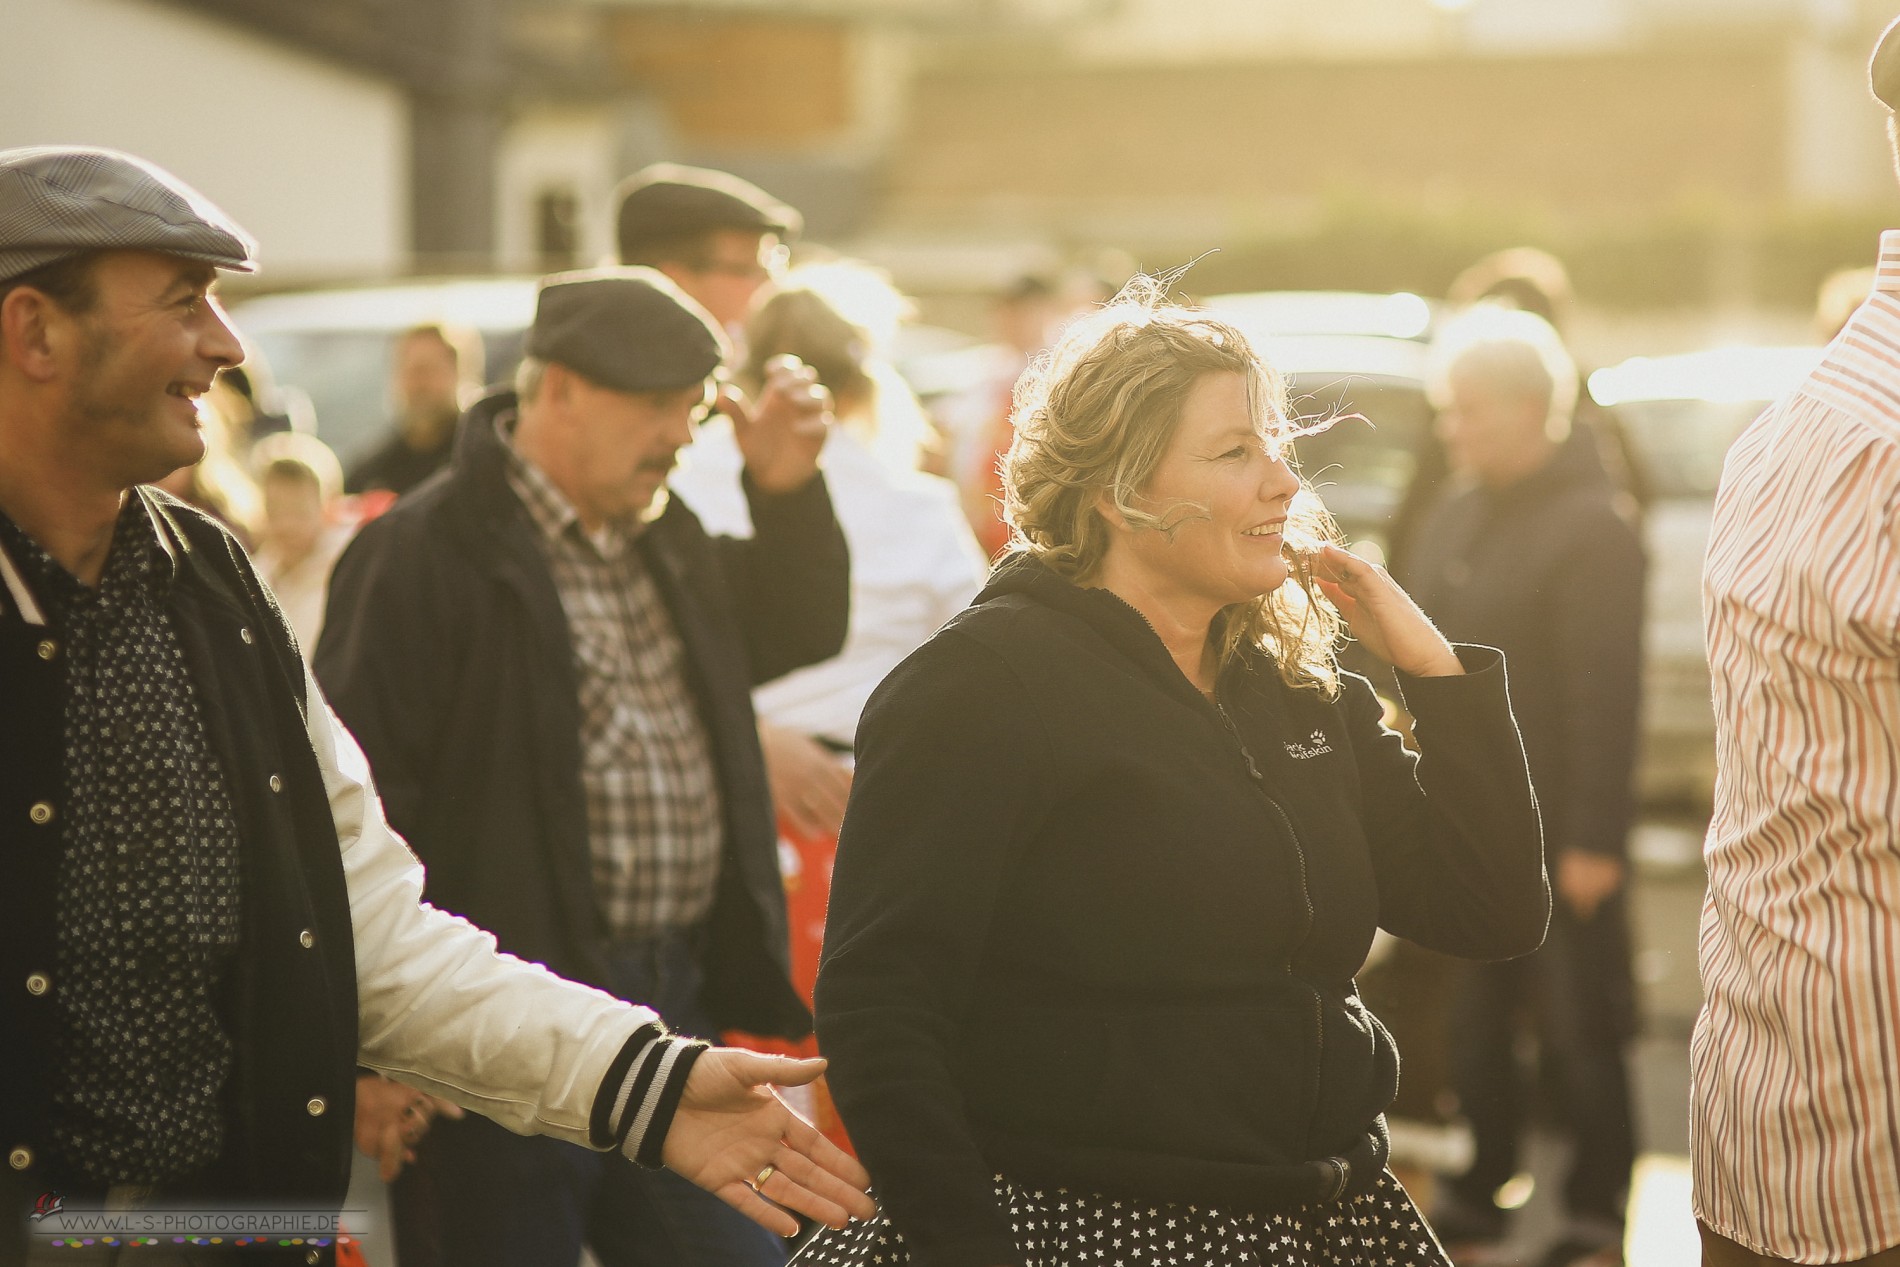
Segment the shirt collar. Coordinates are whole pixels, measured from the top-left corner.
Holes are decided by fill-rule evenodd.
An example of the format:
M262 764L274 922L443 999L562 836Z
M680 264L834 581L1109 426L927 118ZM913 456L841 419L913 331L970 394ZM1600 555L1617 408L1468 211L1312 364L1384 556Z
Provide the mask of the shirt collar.
M88 586L51 556L42 545L0 510L0 549L4 549L38 599L50 605L61 618L70 613L75 605L122 592L127 586L144 585L154 597L163 597L176 579L178 563L173 545L157 523L144 497L135 491L128 494L116 519L106 565L98 586Z
M569 535L586 542L604 559L614 560L628 548L634 535L622 527L611 523L591 532L586 529L572 504L540 468L521 454L513 443L513 430L518 417L514 410L507 410L496 416L495 427L507 457L509 484L528 513L537 530L550 545Z
M1900 230L1886 230L1881 233L1880 248L1873 289L1878 292L1900 293Z

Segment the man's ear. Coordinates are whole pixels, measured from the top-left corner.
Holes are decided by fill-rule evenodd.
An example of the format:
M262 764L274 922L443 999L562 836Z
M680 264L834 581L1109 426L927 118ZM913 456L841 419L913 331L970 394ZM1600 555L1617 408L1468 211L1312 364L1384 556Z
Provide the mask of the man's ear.
M0 358L34 382L48 382L57 375L62 352L74 344L78 333L75 320L47 295L31 286L15 286L0 302Z

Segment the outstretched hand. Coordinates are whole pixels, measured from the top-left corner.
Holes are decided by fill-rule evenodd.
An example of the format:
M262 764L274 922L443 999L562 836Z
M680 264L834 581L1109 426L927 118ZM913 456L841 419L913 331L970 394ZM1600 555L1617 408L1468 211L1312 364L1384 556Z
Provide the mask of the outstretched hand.
M1312 574L1322 593L1339 611L1354 638L1380 661L1416 677L1458 675L1465 671L1450 644L1383 567L1363 559L1336 545L1326 544L1308 558Z
M755 402L729 384L721 390L716 408L730 417L747 472L756 486L767 493L790 493L804 486L817 472L819 455L825 444L831 419L832 399L828 389L818 382L816 372L791 355L774 357L765 365L765 379Z
M877 1211L868 1194L869 1176L861 1165L788 1108L771 1088L806 1085L821 1076L826 1065L822 1059L797 1060L718 1046L698 1057L661 1149L665 1165L775 1233L792 1237L800 1228L788 1209L838 1229L851 1218L870 1219Z

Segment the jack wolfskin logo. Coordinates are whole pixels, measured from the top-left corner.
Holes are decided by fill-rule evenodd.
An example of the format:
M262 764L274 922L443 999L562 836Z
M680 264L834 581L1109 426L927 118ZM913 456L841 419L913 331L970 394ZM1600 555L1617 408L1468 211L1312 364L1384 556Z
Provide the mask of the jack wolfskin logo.
M1290 757L1299 760L1312 759L1333 751L1327 737L1322 730L1316 729L1305 741L1285 742L1284 746Z

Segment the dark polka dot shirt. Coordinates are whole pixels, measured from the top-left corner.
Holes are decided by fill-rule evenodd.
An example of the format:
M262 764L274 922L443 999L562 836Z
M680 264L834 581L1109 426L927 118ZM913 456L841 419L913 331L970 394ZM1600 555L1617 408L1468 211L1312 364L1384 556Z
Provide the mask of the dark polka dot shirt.
M239 936L239 841L232 803L210 743L177 632L163 604L176 567L143 503L134 496L119 517L104 574L96 588L82 584L1 513L0 537L64 638L66 811L62 818L55 1008L56 1043L48 1154L57 1167L99 1184L162 1184L188 1175L215 1159L223 1142L219 1097L232 1063L232 1046L214 1005Z

